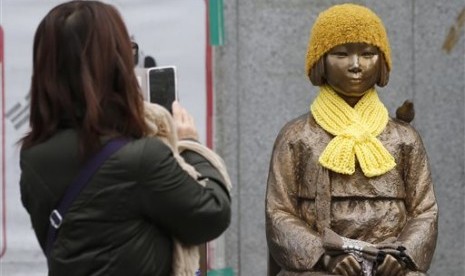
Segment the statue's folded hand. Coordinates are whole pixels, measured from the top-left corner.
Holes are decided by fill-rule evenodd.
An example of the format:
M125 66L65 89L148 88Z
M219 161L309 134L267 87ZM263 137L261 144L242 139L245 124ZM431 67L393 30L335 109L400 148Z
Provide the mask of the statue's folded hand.
M341 255L335 256L331 256L327 265L327 270L333 274L347 276L357 276L361 275L361 269L362 269L360 264L355 258L355 257L349 254L343 254Z
M381 264L378 268L376 274L376 276L404 276L406 273L404 268L405 266L403 263L394 257L390 255L386 255L383 262Z

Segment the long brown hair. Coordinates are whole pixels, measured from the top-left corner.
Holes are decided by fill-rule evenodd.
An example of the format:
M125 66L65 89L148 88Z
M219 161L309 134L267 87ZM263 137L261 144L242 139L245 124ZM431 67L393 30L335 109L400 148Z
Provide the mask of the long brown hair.
M62 128L69 127L76 129L79 134L81 155L86 156L100 147L99 138L103 136L126 136L138 138L144 135L147 129L143 116L142 98L134 71L134 64L130 39L125 25L118 11L113 6L96 1L71 1L59 5L52 9L40 23L34 37L33 56L33 70L31 86L30 124L31 130L22 140L22 148L28 148L45 141Z

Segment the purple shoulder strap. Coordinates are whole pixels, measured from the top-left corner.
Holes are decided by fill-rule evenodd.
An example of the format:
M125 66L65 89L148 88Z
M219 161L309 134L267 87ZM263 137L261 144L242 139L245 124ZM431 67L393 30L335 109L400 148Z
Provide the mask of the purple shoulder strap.
M91 178L101 165L114 153L127 144L130 140L126 138L119 137L111 140L105 144L103 148L86 163L72 183L67 188L57 208L53 210L50 216L50 224L49 226L46 244L45 253L48 258L57 236L57 232L67 211L79 194L87 184Z

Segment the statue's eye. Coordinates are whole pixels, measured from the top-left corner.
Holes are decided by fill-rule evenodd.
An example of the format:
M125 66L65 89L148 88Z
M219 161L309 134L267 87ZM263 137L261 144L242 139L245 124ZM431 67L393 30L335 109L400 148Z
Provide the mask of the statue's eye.
M370 58L376 55L376 53L368 51L367 52L363 52L362 55L364 57Z
M347 52L339 51L338 52L334 52L330 54L337 57L344 57L348 56Z

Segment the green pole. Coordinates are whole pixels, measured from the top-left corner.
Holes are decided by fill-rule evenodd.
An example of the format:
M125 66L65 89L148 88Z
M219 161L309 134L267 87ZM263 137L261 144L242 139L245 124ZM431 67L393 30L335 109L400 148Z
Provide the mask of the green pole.
M223 0L209 0L209 13L210 35L210 43L215 46L219 46L224 44L224 21L223 10L224 6L223 4Z

